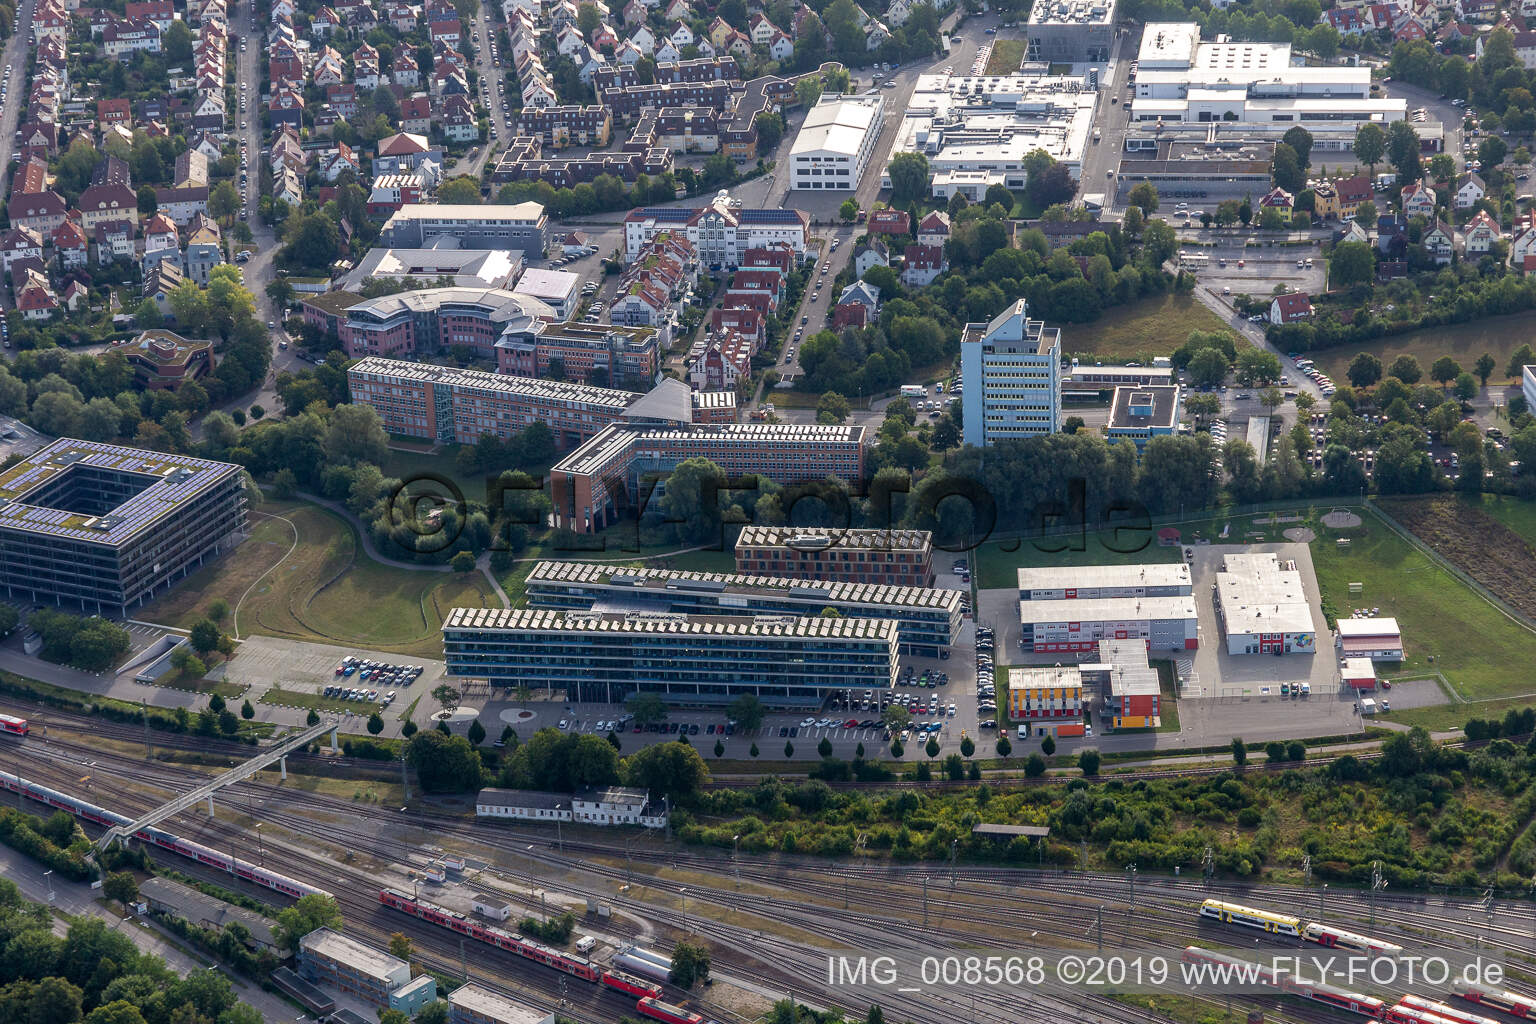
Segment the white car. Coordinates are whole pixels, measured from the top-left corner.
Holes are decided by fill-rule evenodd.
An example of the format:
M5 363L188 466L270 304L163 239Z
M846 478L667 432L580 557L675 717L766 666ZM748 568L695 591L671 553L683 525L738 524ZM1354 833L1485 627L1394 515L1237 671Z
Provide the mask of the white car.
M813 718L807 718L800 723L800 728L810 728L816 726L816 720Z

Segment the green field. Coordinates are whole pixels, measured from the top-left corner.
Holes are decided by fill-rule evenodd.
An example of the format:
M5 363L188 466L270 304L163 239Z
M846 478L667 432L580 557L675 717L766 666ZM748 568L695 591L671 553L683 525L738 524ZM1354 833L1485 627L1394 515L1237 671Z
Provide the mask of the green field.
M499 606L484 576L397 568L374 561L360 550L354 530L338 516L312 505L273 503L264 504L247 541L234 552L197 572L186 583L139 613L143 619L186 628L205 616L208 602L222 597L233 611L229 624L241 635L259 634L369 648L433 658L441 655L440 625L448 609L458 606ZM290 553L295 532L300 540Z
M1531 342L1530 319L1523 314L1427 329L1309 353L1318 368L1341 383L1347 380L1346 371L1351 360L1362 351L1375 353L1384 364L1388 364L1399 355L1410 354L1417 358L1426 375L1435 359L1448 355L1455 359L1469 372L1479 356L1486 351L1494 357L1497 365L1489 385L1510 382L1504 373L1510 355L1522 345Z
M1089 325L1064 332L1063 354L1112 363L1136 359L1145 362L1156 356L1167 356L1186 341L1190 332L1196 330L1230 330L1229 326L1198 300L1187 294L1171 294L1108 310L1098 320Z
M1399 668L1388 668L1387 678L1414 678L1441 672L1462 695L1473 701L1521 694L1532 688L1519 668L1536 662L1536 635L1516 624L1368 513L1361 528L1338 531L1323 529L1311 549L1325 608L1345 617L1355 607L1374 607L1399 620L1408 656ZM1360 595L1351 595L1348 585L1353 582L1364 584ZM1470 709L1464 706L1453 718L1469 718ZM1335 541L1340 537L1349 537L1350 544L1342 549Z

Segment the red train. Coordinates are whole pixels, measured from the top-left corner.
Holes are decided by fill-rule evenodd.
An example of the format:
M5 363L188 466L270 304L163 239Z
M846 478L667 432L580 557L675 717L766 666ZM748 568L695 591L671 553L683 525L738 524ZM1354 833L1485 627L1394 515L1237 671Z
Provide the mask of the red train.
M23 736L29 735L29 726L27 720L9 715L0 715L0 732Z
M654 999L662 994L661 986L615 969L603 969L586 958L565 953L512 932L483 923L400 891L386 888L379 892L379 902L429 922L590 982L599 982L609 988L627 995Z
M1272 969L1237 957L1189 945L1181 955L1185 963L1206 963L1228 971L1225 978L1246 980L1282 991L1290 995L1331 1006L1349 1012L1380 1019L1387 1010L1387 1003L1375 997L1347 991L1330 985L1305 983L1288 974L1278 973ZM1446 1022L1425 1020L1417 1024L1446 1024ZM1405 1019L1396 1024L1416 1024ZM1212 973L1213 980L1223 977L1218 973Z
M601 980L603 985L626 994L642 998L656 998L661 996L662 990L660 986L650 981L610 968L603 971Z
M636 1010L643 1016L671 1024L704 1024L705 1019L700 1015L678 1006L661 1001L653 997L639 999Z
M1381 1019L1388 1024L1460 1024L1456 1020L1433 1011L1427 1007L1444 1005L1406 995L1403 1002L1388 1008ZM1410 998L1424 1006L1412 1005L1406 1002Z
M1536 1018L1536 999L1505 990L1491 989L1483 989L1459 984L1456 989L1456 994L1465 1000L1484 1006L1490 1007L1512 1016L1527 1018Z
M1444 1003L1411 994L1404 994L1400 1000L1397 1009L1404 1009L1429 1013L1457 1024L1499 1024L1490 1018Z

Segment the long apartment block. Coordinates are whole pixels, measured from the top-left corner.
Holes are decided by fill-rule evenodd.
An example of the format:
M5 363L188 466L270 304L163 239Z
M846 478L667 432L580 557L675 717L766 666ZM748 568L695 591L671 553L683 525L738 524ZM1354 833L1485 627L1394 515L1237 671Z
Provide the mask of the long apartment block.
M0 474L0 587L7 599L77 607L99 614L122 614L159 596L206 562L238 544L247 534L247 509L243 470L239 465L62 437Z
M638 428L629 424L613 424L551 468L551 485L557 525L582 533L601 531L635 506L642 478L649 474L664 475L688 458L706 458L720 466L729 477L760 475L781 484L817 481L832 476L853 483L864 477L865 429L861 426L750 423L713 426Z
M563 689L572 701L618 703L638 693L656 694L671 704L722 708L741 694L754 694L768 707L784 709L818 709L833 691L851 688L888 689L895 684L898 661L898 626L894 620L774 616L744 617L535 609L454 608L442 626L445 659L449 676L487 680L493 686Z
M569 561L538 562L526 580L527 600L532 606L596 611L611 607L690 614L738 616L775 615L814 617L830 607L846 618L890 619L897 622L902 650L925 656L945 656L959 634L963 619L959 590L811 581L768 576L625 567Z
M533 202L514 204L418 204L405 206L390 217L381 232L379 245L397 248L426 247L433 238L450 238L466 248L511 249L522 251L531 258L542 255L548 243L548 219L541 204Z

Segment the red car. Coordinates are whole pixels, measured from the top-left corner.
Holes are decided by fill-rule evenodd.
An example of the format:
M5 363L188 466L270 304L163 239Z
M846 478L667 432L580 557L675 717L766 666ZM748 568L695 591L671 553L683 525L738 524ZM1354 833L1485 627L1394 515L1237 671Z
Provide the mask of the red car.
M1380 682L1382 689L1387 690L1391 690L1391 683L1385 679L1381 679Z
M857 719L849 719L844 724L844 728L850 729L857 728L859 723Z

